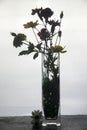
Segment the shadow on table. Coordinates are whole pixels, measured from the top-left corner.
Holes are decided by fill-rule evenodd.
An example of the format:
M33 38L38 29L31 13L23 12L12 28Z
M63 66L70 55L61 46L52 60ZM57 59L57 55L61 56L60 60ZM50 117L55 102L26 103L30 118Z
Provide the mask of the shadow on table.
M32 130L61 130L61 127L60 127L53 125L48 125L44 127L45 126L43 126L39 128L32 128Z

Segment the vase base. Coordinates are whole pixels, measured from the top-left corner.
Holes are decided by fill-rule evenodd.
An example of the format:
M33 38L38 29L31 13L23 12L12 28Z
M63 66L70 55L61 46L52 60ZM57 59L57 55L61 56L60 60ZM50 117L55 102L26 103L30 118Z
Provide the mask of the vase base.
M52 126L50 125L60 127L62 125L59 123L42 123L42 126Z
M50 125L55 126L56 126L60 127L61 125L61 120L57 119L43 119L43 121L42 125L45 126L52 126Z

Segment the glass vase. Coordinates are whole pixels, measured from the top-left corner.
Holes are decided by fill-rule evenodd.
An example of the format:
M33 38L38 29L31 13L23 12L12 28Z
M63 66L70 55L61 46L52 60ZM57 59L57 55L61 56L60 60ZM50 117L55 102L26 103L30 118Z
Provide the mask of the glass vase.
M52 125L61 126L61 118L60 103L60 55L59 53L55 54L56 53L52 54L51 53L49 54L47 55L49 56L45 56L43 53L42 58L42 101L43 117L43 124L41 125L45 126L48 125Z

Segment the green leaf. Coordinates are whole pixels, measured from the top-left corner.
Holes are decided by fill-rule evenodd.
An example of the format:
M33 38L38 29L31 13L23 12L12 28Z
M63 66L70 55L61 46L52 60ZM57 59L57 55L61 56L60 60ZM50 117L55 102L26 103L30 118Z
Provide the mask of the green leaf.
M17 35L13 32L9 33L13 36L15 36Z
M40 50L41 50L41 47L42 43L40 43L36 45L36 48Z
M22 55L27 55L31 53L31 52L28 51L30 50L23 50L25 51L21 51L19 54L19 56Z
M60 52L62 53L66 53L68 51L65 50L63 51Z
M38 56L38 52L36 52L33 57L33 59L36 59Z
M34 44L30 42L29 41L29 45L28 49L29 51L33 51L34 47Z

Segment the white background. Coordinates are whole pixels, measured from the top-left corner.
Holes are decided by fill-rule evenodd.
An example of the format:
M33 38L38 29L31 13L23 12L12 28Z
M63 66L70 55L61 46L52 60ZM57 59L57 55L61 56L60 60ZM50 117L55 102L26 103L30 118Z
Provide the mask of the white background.
M24 33L28 35L29 39L30 40L35 42L33 35L30 30L27 30L23 28L23 24L27 22L36 20L38 18L35 16L31 16L31 9L43 7L43 8L50 7L54 12L54 16L53 16L56 20L60 17L59 16L62 9L64 12L64 17L62 23L62 29L63 33L62 40L61 44L66 46L67 52L66 54L61 54L61 106L62 114L87 114L87 58L87 1L85 0L54 0L56 1L50 0L13 0L15 1L9 0L0 0L0 116L26 115L30 113L34 109L41 109L41 57L34 61L31 56L20 56L19 58L18 53L23 49L21 48L15 49L12 44L13 38L10 34L10 32L21 33L19 32Z

